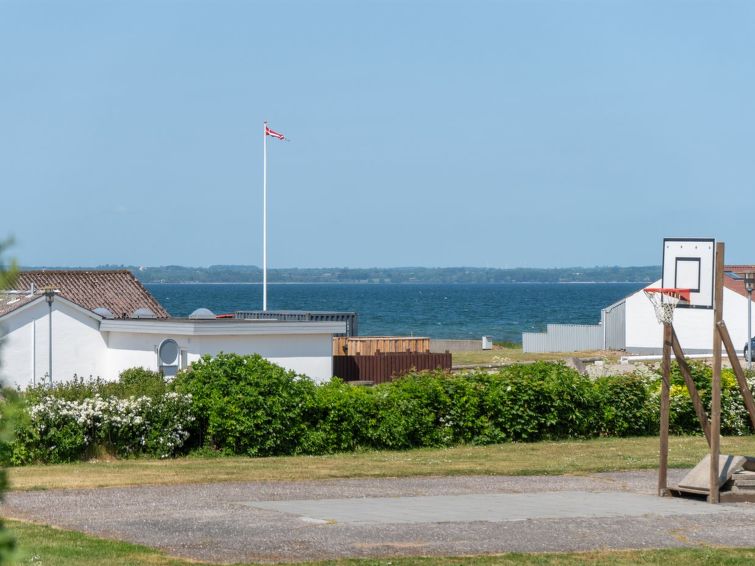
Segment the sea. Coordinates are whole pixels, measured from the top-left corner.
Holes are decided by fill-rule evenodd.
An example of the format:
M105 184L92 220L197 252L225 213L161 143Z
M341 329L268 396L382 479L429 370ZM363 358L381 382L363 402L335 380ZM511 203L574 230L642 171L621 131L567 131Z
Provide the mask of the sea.
M521 343L523 332L543 332L549 323L598 324L602 309L644 287L645 283L513 283L509 284L269 284L268 289L268 310L357 311L360 335L394 335L457 339L476 339L482 336L492 336L494 340ZM174 317L185 317L197 308L206 307L216 314L231 313L237 310L262 310L262 286L258 284L146 284L147 288Z

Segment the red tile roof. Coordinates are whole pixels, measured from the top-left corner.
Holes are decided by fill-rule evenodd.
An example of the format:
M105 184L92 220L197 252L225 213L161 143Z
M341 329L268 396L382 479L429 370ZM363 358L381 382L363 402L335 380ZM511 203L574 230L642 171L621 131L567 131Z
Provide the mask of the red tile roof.
M106 307L118 318L131 318L134 311L140 308L146 308L152 311L157 318L169 318L169 314L134 276L129 270L41 270L20 272L14 290L29 290L33 285L38 293L42 288L51 287L58 291L61 296L86 309L92 311L99 307ZM0 301L0 316L31 301L28 295L20 301L12 302L13 298L20 297L6 294Z
M748 294L745 288L743 279L735 279L726 275L724 278L724 286L729 289L747 298ZM727 265L725 268L725 272L732 272L741 275L747 272L755 272L755 265Z
M3 291L0 291L0 316L12 311L30 302L38 297L38 294L34 295L23 294L23 295L7 293Z

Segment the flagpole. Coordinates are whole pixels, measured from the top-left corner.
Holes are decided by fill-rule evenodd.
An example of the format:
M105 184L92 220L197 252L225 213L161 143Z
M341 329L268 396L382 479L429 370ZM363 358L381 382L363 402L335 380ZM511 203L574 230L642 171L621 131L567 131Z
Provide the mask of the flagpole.
M263 311L267 311L267 142L267 122L264 122L263 129Z

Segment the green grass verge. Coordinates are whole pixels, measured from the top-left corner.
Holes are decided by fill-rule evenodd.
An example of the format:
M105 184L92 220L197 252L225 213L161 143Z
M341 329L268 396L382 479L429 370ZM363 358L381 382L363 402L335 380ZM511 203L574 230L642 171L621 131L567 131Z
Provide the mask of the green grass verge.
M149 565L174 566L191 564L187 561L170 558L163 553L147 547L124 542L92 537L81 533L18 521L9 520L5 523L17 540L17 547L16 565L29 564L49 566L69 566L121 565L126 566Z
M307 563L311 565L358 566L406 566L423 565L457 566L532 565L567 566L580 564L603 565L655 564L672 565L742 565L755 563L755 549L706 548L673 549L632 551L599 551L583 553L546 553L526 554L514 553L492 556L372 559L362 560L344 560ZM133 566L183 566L207 564L170 557L162 552L144 546L88 536L77 532L17 521L7 521L8 525L18 541L17 565L32 564L48 566L106 566L110 565Z
M355 478L426 476L495 475L558 475L656 468L658 461L658 439L654 437L602 438L580 441L513 443L485 446L463 446L441 449L419 449L404 451L382 451L336 454L325 456L303 456L256 458L232 457L201 458L191 457L166 460L134 459L18 467L9 470L11 488L15 490L103 487L251 481L291 481ZM707 445L702 437L670 437L669 463L671 467L693 467L707 452ZM723 453L755 456L755 436L723 437L721 447Z
M545 361L560 361L575 357L599 358L611 363L615 363L623 353L612 351L593 351L558 353L524 353L520 344L515 346L509 345L503 346L496 344L493 350L480 350L452 353L452 362L454 366L481 365L479 366L507 364L520 362Z

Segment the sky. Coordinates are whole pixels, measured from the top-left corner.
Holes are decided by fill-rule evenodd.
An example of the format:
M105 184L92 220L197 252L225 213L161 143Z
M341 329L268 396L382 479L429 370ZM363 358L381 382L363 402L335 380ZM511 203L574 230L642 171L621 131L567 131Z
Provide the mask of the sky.
M69 1L0 0L0 237L13 236L12 254L22 265L49 266L262 264L262 215L263 121L292 140L288 143L269 138L269 267L469 266L490 267L547 267L661 264L663 237L713 237L726 242L727 263L755 263L752 216L755 194L755 3L748 1L536 0L380 1Z

